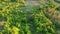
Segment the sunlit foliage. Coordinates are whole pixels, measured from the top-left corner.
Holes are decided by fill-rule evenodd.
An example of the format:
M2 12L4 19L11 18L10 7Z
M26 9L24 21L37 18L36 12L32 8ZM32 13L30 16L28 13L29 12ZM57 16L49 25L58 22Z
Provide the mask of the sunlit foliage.
M47 13L47 10L49 13L50 11L55 11L55 9L56 7L55 7L55 4L52 1L47 1L45 4L41 4L41 2L40 2L40 5L35 8L32 8L30 11L26 11L26 9L24 10L21 9L21 7L25 7L26 8L27 7L27 4L26 3L25 0L0 0L0 21L4 23L0 23L0 26L2 26L2 29L0 29L0 34L55 34L55 26L51 19L48 18L49 16L52 15ZM54 15L56 12L54 12ZM51 9L51 8L53 8ZM48 15L48 17L47 16ZM53 9L53 10L52 10ZM46 15L47 14L47 15ZM3 22L4 21L4 22Z

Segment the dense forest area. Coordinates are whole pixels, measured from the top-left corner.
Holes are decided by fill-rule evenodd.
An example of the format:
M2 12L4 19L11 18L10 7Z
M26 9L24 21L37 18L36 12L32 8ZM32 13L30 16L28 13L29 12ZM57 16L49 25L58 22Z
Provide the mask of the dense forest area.
M0 34L60 34L60 0L0 0Z

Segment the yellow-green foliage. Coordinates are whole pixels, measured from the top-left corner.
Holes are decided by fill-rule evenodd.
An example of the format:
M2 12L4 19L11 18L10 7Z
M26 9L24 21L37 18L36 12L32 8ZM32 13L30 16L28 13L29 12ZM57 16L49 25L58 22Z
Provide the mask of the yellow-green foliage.
M25 1L23 0L0 0L0 14L2 19L0 20L5 21L6 21L7 22L3 25L0 25L4 27L3 30L0 31L0 34L55 34L54 26L52 22L50 21L52 20L50 20L46 17L44 12L44 8L43 8L39 6L38 8L34 8L29 12L25 11L27 10L23 10L19 9L22 7L26 7ZM51 5L46 6L49 7L51 7ZM7 20L5 20L5 19L6 19Z

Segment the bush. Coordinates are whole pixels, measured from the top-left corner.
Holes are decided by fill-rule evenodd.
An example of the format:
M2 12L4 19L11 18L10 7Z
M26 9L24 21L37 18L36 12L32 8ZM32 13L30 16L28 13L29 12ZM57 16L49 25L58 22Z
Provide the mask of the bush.
M4 1L0 0L1 1L0 6L0 16L1 14L0 18L3 18L1 19L0 19L1 21L5 21L7 22L3 25L0 25L4 27L3 30L0 31L1 34L55 34L54 24L53 23L50 19L45 16L44 9L43 8L39 6L39 7L35 9L36 8L31 9L31 11L29 11L29 12L25 10L22 10L19 8L23 7L27 8L25 7L27 6L24 0L2 0ZM49 4L47 7L51 7ZM5 17L5 18L4 19L4 17ZM3 19L4 20L2 20L2 19ZM5 20L5 19L6 19L7 20Z

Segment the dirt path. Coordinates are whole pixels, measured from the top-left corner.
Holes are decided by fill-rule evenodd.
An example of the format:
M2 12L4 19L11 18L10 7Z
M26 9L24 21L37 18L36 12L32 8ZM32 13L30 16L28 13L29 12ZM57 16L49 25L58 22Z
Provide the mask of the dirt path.
M25 2L27 6L25 7L23 7L19 8L26 11L30 11L35 7L39 5L39 1L37 0L38 1L34 0L25 0Z

